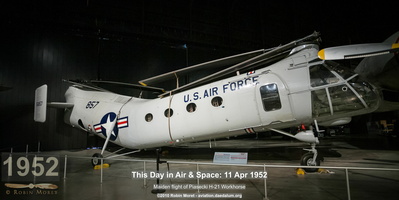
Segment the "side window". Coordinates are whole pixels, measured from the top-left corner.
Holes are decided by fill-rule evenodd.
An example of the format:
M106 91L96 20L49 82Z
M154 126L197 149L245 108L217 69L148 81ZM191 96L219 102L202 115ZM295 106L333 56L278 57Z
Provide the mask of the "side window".
M170 118L168 117L172 117L173 113L173 110L171 108L167 108L169 109L166 109L164 113L165 117Z
M278 90L277 84L269 84L260 87L260 91L263 105L265 111L271 111L281 109L282 106L281 103L279 95Z
M195 111L196 109L196 104L195 103L191 103L187 105L186 108L187 112L191 113Z
M339 80L331 71L322 65L320 64L320 65L309 66L310 79L310 83L312 87L315 87L330 84L338 82Z
M211 101L211 103L214 107L218 107L222 105L223 101L223 99L221 97L217 96L218 97L214 97Z
M145 119L147 122L151 122L153 119L153 115L150 113L149 113L145 115Z

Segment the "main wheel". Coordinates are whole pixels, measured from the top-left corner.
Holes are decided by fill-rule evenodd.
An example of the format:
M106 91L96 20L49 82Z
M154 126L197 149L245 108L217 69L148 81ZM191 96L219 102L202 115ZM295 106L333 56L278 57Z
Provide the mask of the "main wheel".
M102 164L101 163L101 159L99 159L104 157L99 153L95 153L92 157L93 157L92 161L92 165L94 166Z
M313 158L313 153L309 152L305 154L304 154L301 159L300 164L303 166L320 166L320 159L316 158L316 163L314 164L312 164ZM314 172L318 171L318 168L305 168L303 169L307 172Z

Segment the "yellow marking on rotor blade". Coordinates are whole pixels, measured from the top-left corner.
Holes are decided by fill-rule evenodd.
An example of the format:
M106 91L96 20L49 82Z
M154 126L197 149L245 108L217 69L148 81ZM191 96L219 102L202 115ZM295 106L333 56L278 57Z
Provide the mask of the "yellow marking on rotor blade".
M399 48L399 43L395 43L393 44L392 45L392 49Z
M141 85L146 86L148 85L143 82L139 82Z
M318 52L318 57L323 60L325 60L325 55L324 51L326 50L323 49Z

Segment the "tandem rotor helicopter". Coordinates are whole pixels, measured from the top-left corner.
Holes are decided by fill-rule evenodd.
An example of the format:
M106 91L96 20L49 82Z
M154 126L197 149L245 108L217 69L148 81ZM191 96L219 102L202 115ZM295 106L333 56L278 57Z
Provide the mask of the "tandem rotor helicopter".
M66 102L55 102L47 103L47 84L36 89L34 121L46 122L46 107L64 108L65 112L65 122L76 128L92 133L105 139L101 153L96 153L93 158L101 157L110 141L125 148L138 150L239 135L247 133L273 131L310 144L311 148L301 159L301 165L310 166L319 166L321 158L317 153L316 146L319 142L317 135L319 125L326 126L342 125L351 122L351 117L377 111L385 100L381 89L364 80L357 74L330 60L348 59L366 57L378 59L365 61L384 65L393 63L397 66L398 62L388 62L398 58L399 43L398 42L399 32L383 43L363 44L334 47L319 50L320 33L316 32L308 36L274 48L258 50L231 56L195 65L139 81L140 85L106 81L88 81L82 82L68 81L73 85L65 92ZM114 93L94 85L95 83L118 84L160 93L157 98L147 99ZM179 85L179 77L201 70L218 68L225 67L221 70L184 85ZM176 88L167 91L161 88L149 86L160 82L176 79ZM309 126L294 135L280 129L302 125ZM93 159L93 164L98 164L98 159ZM367 63L359 63L366 67Z

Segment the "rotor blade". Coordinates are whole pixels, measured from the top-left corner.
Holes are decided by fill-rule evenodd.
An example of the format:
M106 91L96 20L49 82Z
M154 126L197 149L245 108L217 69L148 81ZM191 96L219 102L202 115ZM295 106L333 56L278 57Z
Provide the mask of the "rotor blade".
M277 47L270 50L261 54L242 61L231 66L223 69L217 72L207 76L199 79L180 87L179 87L158 96L162 98L168 95L170 95L176 92L185 90L203 84L213 81L230 73L233 73L237 71L247 69L251 67L260 63L265 62L272 60L277 56L290 52L294 47L303 42L313 41L317 41L320 35L318 32L314 32L314 33L305 37Z
M226 66L233 65L251 58L259 55L270 50L271 49L263 49L255 51L240 54L223 58L202 63L194 65L188 67L163 74L143 80L139 81L140 84L145 86L167 80L172 80L177 76L182 76L189 73L193 73L195 71L204 70Z
M347 59L360 58L374 56L391 53L399 50L399 43L390 44L386 43L370 43L368 44L361 44L341 46L328 48L323 49L318 52L318 57L323 60L332 60Z
M131 88L143 90L157 92L163 93L166 91L162 88L154 87L141 85L135 84L126 83L113 81L108 81L94 80L89 81L92 83L100 83L104 84L117 85L129 87Z
M62 81L75 85L82 87L87 88L98 91L107 92L111 92L109 91L99 87L95 86L88 85L88 82L87 81L83 82L79 80L65 80L65 79Z

